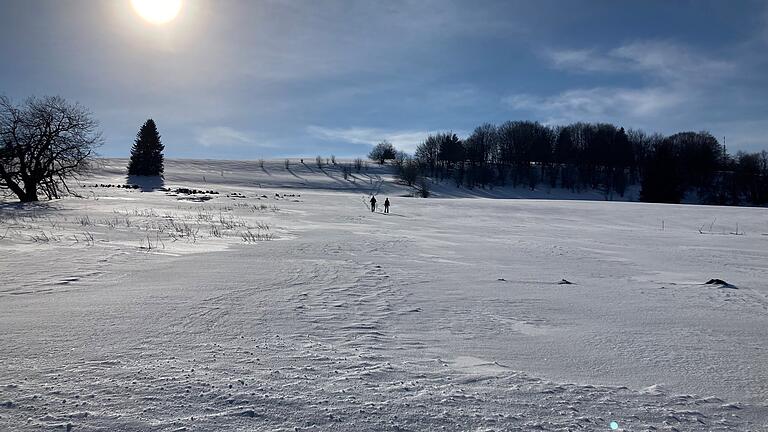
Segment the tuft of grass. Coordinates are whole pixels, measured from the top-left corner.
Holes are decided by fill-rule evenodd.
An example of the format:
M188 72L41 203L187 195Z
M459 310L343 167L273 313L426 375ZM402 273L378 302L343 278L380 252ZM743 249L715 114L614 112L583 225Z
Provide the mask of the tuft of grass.
M214 224L212 224L209 231L210 235L215 238L221 238L222 236L222 232L220 227Z
M260 230L254 232L249 229L245 231L241 232L241 237L245 243L253 243L263 241L268 241L274 238L273 234L268 232L264 232Z

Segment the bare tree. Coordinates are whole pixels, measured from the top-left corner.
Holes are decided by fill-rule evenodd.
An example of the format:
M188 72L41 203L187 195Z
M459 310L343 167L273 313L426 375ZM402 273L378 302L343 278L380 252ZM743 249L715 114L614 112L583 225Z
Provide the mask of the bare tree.
M69 191L67 184L68 179L76 178L87 170L93 159L95 149L102 144L103 140L98 128L98 123L92 116L91 112L79 104L71 103L60 97L32 97L15 106L9 98L2 96L0 100L0 188L8 188L23 202L38 201L40 192L50 199L59 197L63 191Z
M411 159L406 159L402 164L398 165L397 178L409 186L413 186L419 178L419 165L418 161Z
M397 152L393 144L385 140L375 146L370 152L368 158L382 164L387 160L395 159Z

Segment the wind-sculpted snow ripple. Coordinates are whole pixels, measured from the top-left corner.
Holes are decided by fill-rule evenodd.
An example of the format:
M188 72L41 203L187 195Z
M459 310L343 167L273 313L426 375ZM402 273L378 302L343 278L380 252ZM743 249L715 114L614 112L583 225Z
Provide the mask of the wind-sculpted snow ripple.
M24 250L33 240L8 237L4 242L0 307L0 430L125 431L326 431L531 431L610 430L613 421L619 430L740 431L765 429L766 407L753 401L766 393L762 368L764 309L763 237L729 236L728 250L751 249L744 263L728 259L728 251L710 253L708 239L685 225L691 218L706 219L702 209L678 209L680 216L663 206L485 200L405 200L392 193L395 215L373 214L361 204L360 194L301 190L301 202L272 199L279 191L261 190L259 169L200 171L209 163L184 163L184 173L168 171L168 182L215 177L220 194L203 205L219 207L227 222L258 216L235 204L279 203L280 212L269 212L270 223L286 228L285 240L246 244L235 237L223 239L208 231L211 250L200 241L179 240L167 248L181 251L174 255L142 249L123 218L119 230L99 221L99 232L111 243L93 244L59 244ZM133 202L136 221L161 219L165 211L199 220L215 215L160 193L108 189L88 200L60 202L74 209L67 226L74 229L115 215L106 198L121 198L117 210ZM645 386L676 374L706 391L681 391L679 384ZM337 181L303 167L295 172L310 183L322 175L320 185ZM48 234L63 227L57 220L33 219L22 223L45 224ZM724 278L738 290L702 285L710 278ZM738 387L748 400L722 394L727 386ZM385 178L381 192L405 191ZM751 210L716 209L736 217ZM665 230L655 228L658 215L665 216ZM695 246L704 252L691 254L679 244ZM286 172L278 183L299 181ZM628 221L617 230L609 222ZM565 277L574 284L557 284Z

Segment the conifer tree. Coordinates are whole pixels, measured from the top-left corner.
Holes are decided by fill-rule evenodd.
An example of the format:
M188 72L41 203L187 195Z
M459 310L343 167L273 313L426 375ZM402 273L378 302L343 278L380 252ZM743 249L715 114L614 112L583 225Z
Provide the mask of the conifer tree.
M159 176L163 174L164 168L163 145L155 123L152 119L148 119L142 126L139 131L131 151L131 156L128 167L128 175L154 176Z

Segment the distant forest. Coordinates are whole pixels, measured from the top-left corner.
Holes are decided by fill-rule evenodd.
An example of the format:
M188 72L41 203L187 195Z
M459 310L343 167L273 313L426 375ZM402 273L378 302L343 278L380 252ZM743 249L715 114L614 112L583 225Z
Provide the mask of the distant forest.
M683 132L668 136L649 134L639 130L626 130L611 124L576 123L566 126L548 126L534 121L509 121L500 125L484 124L476 128L470 136L462 140L453 132L429 135L411 158L401 153L394 157L402 179L411 185L416 182L415 173L445 181L451 181L462 187L524 186L533 189L540 186L565 188L574 191L599 190L609 199L616 196L623 197L630 185L640 185L640 200L650 202L679 203L686 197L703 203L727 205L763 205L768 203L768 152L728 154L725 147L709 132Z

